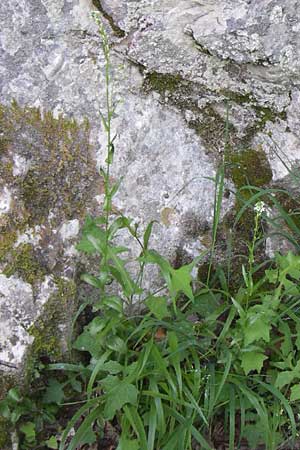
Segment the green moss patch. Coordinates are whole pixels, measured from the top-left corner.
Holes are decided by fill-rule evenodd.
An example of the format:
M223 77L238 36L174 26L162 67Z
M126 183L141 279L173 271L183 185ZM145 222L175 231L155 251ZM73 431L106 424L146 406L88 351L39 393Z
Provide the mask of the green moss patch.
M272 171L265 153L259 149L248 148L237 152L231 151L227 152L226 159L227 171L237 189L238 189L245 185L250 185L260 187L264 186L271 182L272 178Z
M11 262L7 264L3 272L8 277L14 274L18 275L20 277L25 281L33 285L37 281L41 281L46 273L41 264L31 244L23 244L12 250L10 256Z
M144 86L145 90L153 90L157 92L163 96L167 91L169 94L174 94L177 90L181 88L184 82L184 80L178 75L165 74L161 73L154 72L147 75L145 79Z
M34 341L29 350L27 357L26 370L27 378L30 378L34 367L40 358L44 357L51 361L61 360L66 358L64 343L67 347L68 342L63 341L68 340L68 336L70 337L71 332L70 317L72 317L75 311L77 294L77 288L74 281L60 277L55 277L54 282L58 289L53 293L45 306L42 314L35 324L30 327L29 331L30 335L34 337ZM67 330L59 331L58 324L63 324L70 328Z

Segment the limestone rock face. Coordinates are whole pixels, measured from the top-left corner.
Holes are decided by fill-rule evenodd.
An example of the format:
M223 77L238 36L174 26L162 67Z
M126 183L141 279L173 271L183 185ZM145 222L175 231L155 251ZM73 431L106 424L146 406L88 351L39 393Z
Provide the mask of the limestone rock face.
M115 79L114 93L119 102L114 121L116 155L112 171L113 179L124 178L114 206L145 226L149 220L158 220L151 245L172 259L187 260L208 247L213 215L214 187L212 180L223 155L226 135L231 147L231 162L245 149L261 170L247 170L247 160L242 160L245 173L241 179L231 174L223 204L223 214L234 206L234 196L230 193L243 179L255 184L280 183L288 174L287 166L292 168L300 159L300 95L299 90L300 62L300 2L294 0L139 0L64 0L14 0L0 4L0 44L1 66L0 87L2 103L0 114L0 228L0 320L3 331L0 342L0 360L8 365L0 365L1 370L13 370L12 365L20 369L28 346L36 346L42 339L36 329L49 331L49 322L55 323L62 337L69 327L65 312L67 304L69 320L75 304L75 277L78 258L74 245L86 212L100 213L103 201L103 190L96 170L105 160L105 141L99 111L105 109L104 60L96 26L90 16L92 10L99 9L112 42L112 63Z

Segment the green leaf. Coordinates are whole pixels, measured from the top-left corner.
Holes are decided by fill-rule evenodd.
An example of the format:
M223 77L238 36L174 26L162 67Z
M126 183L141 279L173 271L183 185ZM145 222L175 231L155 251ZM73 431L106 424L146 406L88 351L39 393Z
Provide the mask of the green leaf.
M295 343L297 350L299 350L300 352L300 323L297 323L296 327L297 335L296 341Z
M102 370L108 372L113 375L122 372L123 368L123 366L119 363L116 361L109 361L105 363L104 363L102 367Z
M182 384L183 386L182 378L182 374L180 364L180 353L178 347L179 347L178 343L178 339L176 333L172 331L168 331L168 341L170 350L170 354L169 358L174 368L176 374L177 382L180 395L182 392Z
M120 186L123 180L122 176L115 184L111 187L110 194L109 194L112 199L115 194L116 194L119 189ZM129 219L128 219L124 217L120 217L117 219L123 219L123 221L126 220L130 223ZM126 226L128 225L123 225L123 227Z
M139 450L140 448L140 446L138 440L129 440L121 437L121 438L119 441L119 442L118 446L116 450Z
M106 239L105 231L99 227L97 223L97 219L95 220L89 216L88 216L83 227L82 232L82 238L76 248L80 251L90 254L96 253L99 249L102 254L101 246L105 245ZM88 238L88 236L92 236L98 244L97 248Z
M88 414L80 426L76 431L71 441L68 445L68 450L76 450L86 443L94 443L96 439L96 435L92 430L92 426L97 419L101 418L101 408L99 407L88 413ZM65 449L64 445L66 438L66 429L63 434L59 449L64 450ZM76 415L77 418L77 412L71 420L73 420ZM71 426L69 421L67 429Z
M267 279L270 283L275 284L278 282L278 276L279 274L278 269L269 269L265 271L265 274Z
M58 444L57 440L55 436L51 436L50 439L49 439L45 442L48 448L55 450L58 449Z
M109 388L108 392L106 392L106 400L104 412L104 415L107 420L112 420L118 410L121 410L125 404L130 404L135 405L137 402L138 391L136 387L132 384L130 384L127 380L119 381L118 377L109 376L103 384L105 388ZM111 379L114 378L114 380Z
M300 384L296 384L298 385L294 385L291 389L291 391L290 400L291 402L294 401L300 400Z
M26 441L29 443L34 443L36 438L35 425L33 422L27 422L20 426L20 430L25 436Z
M92 337L94 337L105 328L107 324L107 320L101 317L97 316L89 323L87 327L88 331Z
M268 358L267 356L261 353L253 351L249 351L251 352L246 352L242 353L241 360L241 366L244 370L245 374L247 375L252 371L256 370L259 374L263 366L263 362Z
M258 340L262 339L267 342L271 341L270 340L270 324L266 323L266 322L261 316L257 314L258 315L251 315L248 324L244 330L244 342L246 346Z
M278 389L282 389L285 386L289 384L294 380L295 376L295 372L293 371L283 371L278 374L277 377L275 384L275 385Z
M151 390L155 392L154 400L156 412L157 423L157 427L159 431L163 434L166 432L166 423L164 415L164 410L161 398L156 394L159 394L159 389L156 381L154 377L152 376L153 377L149 377L149 385Z
M86 329L85 329L81 335L77 338L73 345L73 348L77 350L89 352L93 357L98 358L98 357L101 352L101 346L99 342L94 336L92 336L90 332Z
M125 354L127 350L126 342L119 337L117 336L109 336L111 337L107 338L106 343L107 348L120 354Z
M144 250L147 250L148 248L149 241L152 231L152 230L154 223L157 223L157 221L151 221L147 226L147 227L144 234L143 239Z
M7 400L4 400L0 402L0 416L5 417L3 418L9 419L10 415L10 411Z
M285 355L285 357L293 351L293 347L291 331L288 324L282 321L280 321L280 324L278 328L279 332L284 334L284 339L282 344L281 345L281 350L284 357Z
M88 399L90 399L92 392L92 388L93 390L94 383L99 372L101 371L104 364L107 359L110 355L111 352L107 352L109 351L105 352L97 362L94 368L88 383L87 389L87 393Z
M92 286L97 288L101 288L103 284L98 278L94 276L87 273L86 274L82 274L80 278L81 278L81 280Z
M102 407L96 407L91 413L91 408L97 406L99 403L99 398L95 398L85 402L81 408L73 415L69 421L61 436L60 444L59 446L59 450L65 450L65 444L68 437L71 429L75 426L79 419L81 419L83 415L88 414L86 418L80 427L83 431L82 430L83 435L85 431L88 428L84 422L88 421L88 424L92 424L94 420L99 419L101 416ZM81 434L78 429L75 436L73 437L72 441L77 440L76 435ZM68 448L68 450L74 449L71 444Z
M108 233L109 235L109 239L112 239L118 230L124 228L130 228L131 220L123 216L120 216L110 225ZM112 196L113 196L115 192L111 191ZM118 184L115 184L115 186L116 188Z
M189 299L193 300L194 298L191 286L192 281L191 272L194 265L192 262L191 264L183 266L178 269L171 269L171 294L175 295L180 292L183 292Z
M9 390L7 396L8 399L13 401L14 402L20 402L22 399L22 397L18 389L17 388L13 388Z
M168 309L167 300L165 297L155 296L151 296L145 302L148 307L150 311L157 319L161 320L165 318L170 316L169 310Z
M130 423L138 437L139 437L141 450L148 450L146 436L144 426L139 414L136 409L137 408L129 407L127 404L124 408L124 410L126 417Z
M61 383L59 383L56 379L50 378L48 387L47 388L43 397L43 402L46 403L55 403L59 404L63 402L64 396L64 392Z
M243 437L246 438L250 449L255 449L261 444L264 442L264 431L260 421L254 424L247 424L244 429Z
M113 310L119 313L120 315L123 314L123 302L121 298L117 296L107 296L103 299L101 308L105 308Z
M172 268L169 262L169 261L162 257L159 253L154 250L146 250L142 258L139 259L143 261L150 264L155 264L159 266L163 276L169 287L171 282L170 274L172 270Z

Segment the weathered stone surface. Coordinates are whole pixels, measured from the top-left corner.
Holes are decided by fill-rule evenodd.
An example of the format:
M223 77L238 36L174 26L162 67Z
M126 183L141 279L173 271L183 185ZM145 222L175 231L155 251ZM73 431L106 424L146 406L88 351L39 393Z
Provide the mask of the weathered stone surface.
M211 180L223 155L227 128L231 152L230 161L237 165L239 150L244 150L241 165L247 173L247 155L251 162L265 152L259 164L259 184L287 182L287 165L296 166L300 159L300 127L299 58L300 2L272 0L138 0L82 0L14 0L0 5L1 99L6 106L15 98L18 104L1 110L0 163L0 265L4 293L13 284L11 294L2 294L1 318L7 339L2 338L0 357L20 365L26 344L40 341L32 327L45 312L49 303L63 300L65 291L71 309L70 297L74 296L73 276L76 270L77 255L74 245L83 217L87 211L101 212L103 192L95 167L103 164L105 157L105 138L100 126L99 110L105 108L103 60L97 28L90 18L90 12L98 7L102 13L112 42L112 64L115 74L115 95L120 101L114 119L116 154L111 176L124 179L113 206L129 215L143 227L150 220L157 219L152 245L171 258L189 258L208 247L213 214L214 185ZM24 286L24 312L15 321L13 312L19 290ZM41 301L45 280L52 280L55 295L47 302ZM9 332L12 323L23 350L17 353ZM232 190L247 174L236 177L232 169L228 185ZM224 200L224 212L234 204L233 196L227 191ZM90 131L83 123L84 117L90 120ZM58 326L64 324L65 316L59 315ZM35 110L28 107L41 108L42 116Z
M5 371L14 367L18 368L23 363L23 359L28 346L34 339L28 331L42 311L42 307L48 300L53 290L51 287L49 278L45 278L40 287L40 295L34 301L32 285L12 276L8 278L4 275L0 275L0 299L1 303L0 316L1 335L0 338L0 361ZM5 366L5 362L11 365Z

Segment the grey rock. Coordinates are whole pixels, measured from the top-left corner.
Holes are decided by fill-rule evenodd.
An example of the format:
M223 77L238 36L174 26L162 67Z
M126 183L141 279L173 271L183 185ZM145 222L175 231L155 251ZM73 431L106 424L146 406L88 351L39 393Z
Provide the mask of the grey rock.
M1 332L0 343L0 360L1 364L0 368L7 371L12 367L19 368L24 361L24 357L29 345L33 343L34 338L28 331L38 317L41 313L43 305L47 302L55 287L50 278L46 277L41 284L39 296L34 300L32 285L12 276L8 278L4 275L0 275L0 300L1 304L0 317Z

